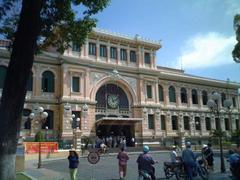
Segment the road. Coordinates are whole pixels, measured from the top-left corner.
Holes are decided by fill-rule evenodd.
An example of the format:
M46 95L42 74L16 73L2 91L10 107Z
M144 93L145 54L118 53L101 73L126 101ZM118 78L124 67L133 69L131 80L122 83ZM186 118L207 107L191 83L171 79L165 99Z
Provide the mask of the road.
M116 155L112 156L107 155L105 156L101 156L101 158L99 162L95 165L91 165L86 158L80 158L80 162L78 170L78 180L89 180L93 179L98 180L115 180L119 179L118 172L118 162L116 158ZM62 159L64 160L55 160L51 161L43 162L43 167L47 169L55 171L61 173L65 180L69 179L69 174L68 163L67 159ZM155 165L156 171L156 175L157 179L164 179L163 164L164 161L169 161L169 153L165 152L162 152L158 153L152 153L154 160L159 161L159 163ZM136 160L138 156L138 154L132 154L130 155L130 159L128 162L127 174L126 179L131 180L137 179L138 174L137 173L137 165ZM215 172L220 172L220 159L219 157L215 157ZM210 179L215 179L219 180L222 179L226 179L227 176L223 177L219 175L214 175L216 176L210 176L209 180ZM225 162L226 170L228 170L229 166L227 162Z

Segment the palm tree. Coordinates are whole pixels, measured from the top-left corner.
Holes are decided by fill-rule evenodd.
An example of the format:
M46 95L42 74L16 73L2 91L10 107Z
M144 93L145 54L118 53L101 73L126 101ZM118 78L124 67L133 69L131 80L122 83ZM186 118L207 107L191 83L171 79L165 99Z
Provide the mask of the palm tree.
M222 173L225 172L224 158L223 155L222 139L224 137L226 137L226 132L221 129L216 129L211 132L212 137L214 137L218 138L220 147L220 151L221 167L221 171Z

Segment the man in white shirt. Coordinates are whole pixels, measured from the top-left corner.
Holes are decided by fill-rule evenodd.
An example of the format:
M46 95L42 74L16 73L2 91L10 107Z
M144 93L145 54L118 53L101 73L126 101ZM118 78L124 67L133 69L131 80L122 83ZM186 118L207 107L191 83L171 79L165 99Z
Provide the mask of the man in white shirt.
M176 159L178 155L177 154L176 150L176 146L172 146L172 150L170 154L170 156L171 162L176 163L177 161L177 159Z

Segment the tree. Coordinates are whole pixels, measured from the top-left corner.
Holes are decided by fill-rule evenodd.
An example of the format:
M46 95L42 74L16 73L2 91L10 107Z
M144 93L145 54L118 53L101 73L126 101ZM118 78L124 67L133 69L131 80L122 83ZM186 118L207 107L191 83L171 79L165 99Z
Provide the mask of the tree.
M240 63L240 14L236 14L238 15L235 15L234 20L234 28L236 33L236 37L237 43L234 48L233 52L232 50L232 55L234 60L236 63Z
M240 130L234 130L236 131L232 132L231 136L231 140L238 145L236 146L239 147L240 147Z
M221 172L224 173L226 171L224 163L223 149L222 142L222 138L225 137L226 137L226 132L221 129L215 129L217 130L213 130L211 133L213 137L217 137L219 141L220 151L221 168Z
M27 81L33 64L34 55L39 48L45 48L49 46L57 47L57 50L61 53L70 46L72 41L78 42L80 46L84 43L85 38L96 24L96 20L92 16L103 10L109 2L109 0L63 0L59 1L45 0L4 0L0 2L0 33L12 40L11 55L2 93L0 108L0 179L9 180L15 179L15 158L17 139L20 130L21 112L22 112L25 98ZM83 7L82 10L81 17L76 17L80 14L75 13L73 8L80 8Z

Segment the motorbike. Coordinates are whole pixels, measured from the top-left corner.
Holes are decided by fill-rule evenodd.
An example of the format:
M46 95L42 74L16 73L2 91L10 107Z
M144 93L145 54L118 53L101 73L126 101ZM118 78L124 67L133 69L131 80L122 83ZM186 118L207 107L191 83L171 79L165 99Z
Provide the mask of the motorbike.
M171 177L175 176L177 180L186 179L188 179L188 175L187 174L186 169L183 162L181 161L176 163L168 162L164 162L164 170L166 178L167 179L171 178ZM197 157L196 162L196 166L194 170L193 175L195 177L199 175L203 180L207 180L208 178L208 172L206 168L202 159L198 159Z
M174 176L176 176L177 169L181 167L178 166L182 166L182 162L175 162L177 163L173 162L175 163L171 162L164 162L164 166L163 167L166 179L168 179Z
M200 176L203 180L207 180L208 178L208 172L204 165L204 163L202 159L196 159L196 165L194 169L193 170L193 177L195 177ZM176 179L179 180L184 179L188 179L188 177L184 163L181 163L183 164L179 167L181 168L176 169Z

